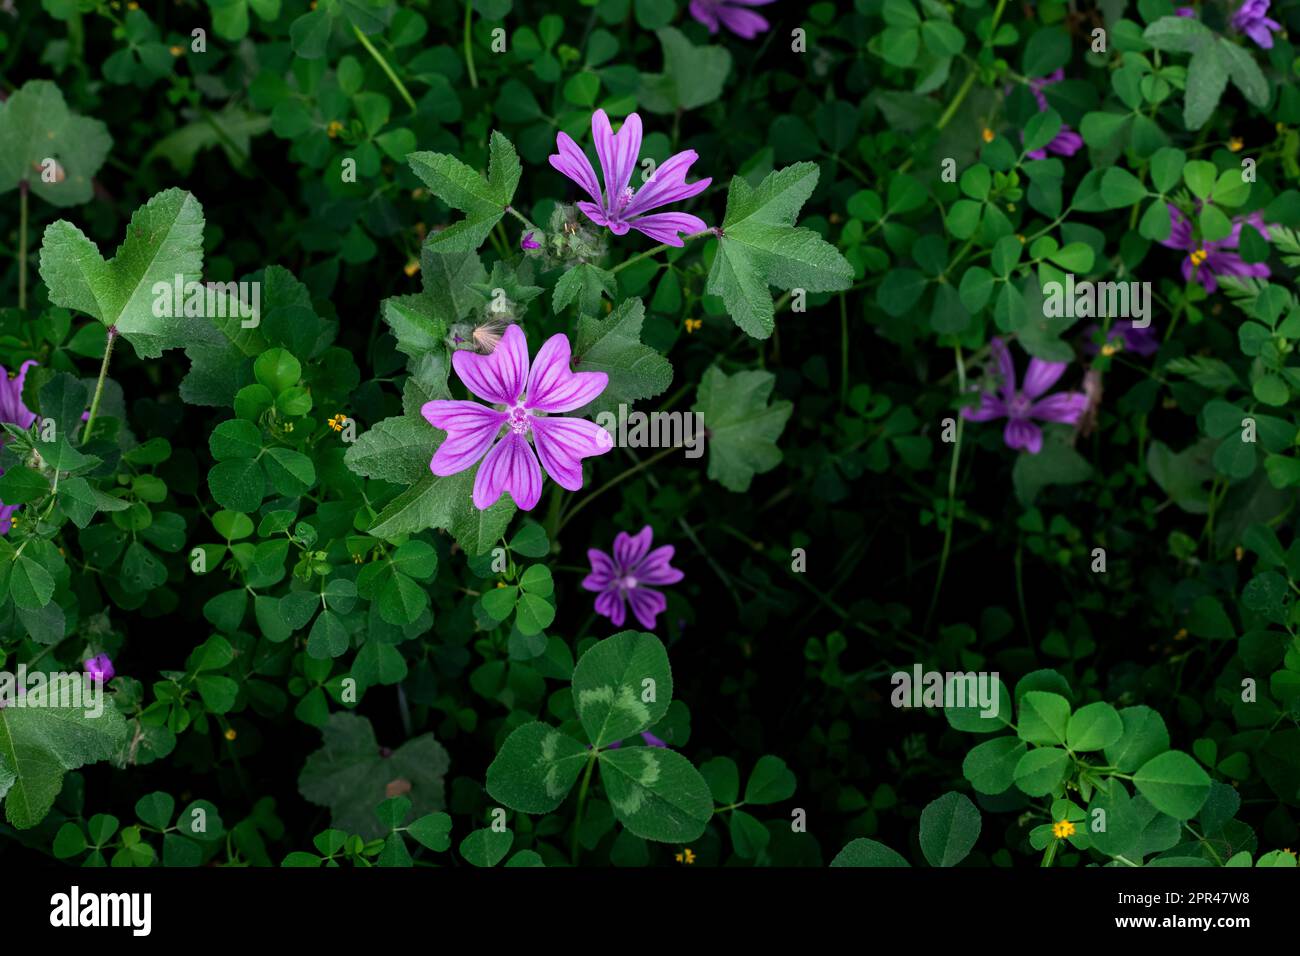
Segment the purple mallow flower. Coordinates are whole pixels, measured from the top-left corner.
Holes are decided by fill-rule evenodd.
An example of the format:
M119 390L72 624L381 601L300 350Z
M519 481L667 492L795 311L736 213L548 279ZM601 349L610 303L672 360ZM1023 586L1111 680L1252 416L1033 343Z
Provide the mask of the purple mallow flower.
M594 170L584 153L565 132L557 133L557 153L549 156L550 165L581 187L595 202L580 201L576 204L590 220L621 236L634 229L659 242L683 246L679 233L697 233L707 228L703 220L691 214L672 212L645 215L649 210L690 198L703 191L711 182L711 177L687 185L684 178L699 155L693 150L680 151L661 164L638 192L630 186L642 142L642 124L638 113L629 114L616 135L604 110L597 110L592 116L592 132L605 186L602 192Z
M22 364L17 374L11 377L4 367L0 365L0 422L15 424L24 429L30 428L36 417L34 413L27 409L22 400L22 392L27 372L29 368L38 364L35 360L28 360ZM0 535L6 535L11 527L13 514L19 509L20 505L7 505L0 501ZM0 443L5 438L0 434Z
M522 236L520 245L523 250L532 250L540 248L540 244L533 238L534 234L531 230Z
M1076 424L1088 406L1088 397L1082 392L1063 392L1041 398L1059 379L1069 363L1046 361L1032 357L1022 387L1018 388L1014 363L1007 347L1001 338L994 337L989 344L996 364L994 371L998 381L997 392L981 391L979 406L962 408L962 415L966 420L980 422L1004 417L1008 419L1004 432L1005 445L1014 449L1024 449L1035 455L1042 449L1042 430L1034 420Z
M1233 28L1249 37L1261 48L1272 49L1273 43L1272 32L1279 32L1282 25L1266 16L1270 6L1270 0L1245 0L1232 15L1231 22Z
M770 25L766 19L745 8L755 6L761 6L774 2L774 0L692 0L689 9L692 17L707 28L710 34L717 34L720 24L743 39L752 39L759 33L768 30Z
M615 538L612 556L595 548L587 551L592 570L582 583L584 589L598 593L595 602L595 612L608 618L615 627L621 627L625 621L627 603L631 604L635 616L645 629L653 630L658 614L666 608L666 597L647 585L662 586L676 583L683 579L683 573L670 565L675 549L669 544L650 551L654 532L648 524L635 537L621 531Z
M1266 263L1246 263L1235 250L1239 247L1242 226L1247 223L1261 232L1265 239L1270 238L1265 223L1258 212L1234 220L1231 233L1221 240L1199 243L1194 238L1191 220L1173 204L1167 204L1171 219L1171 232L1169 238L1160 241L1164 246L1189 252L1182 262L1182 273L1185 281L1190 282L1195 277L1209 293L1215 292L1218 285L1217 276L1230 276L1267 278L1271 273Z
M1195 9L1191 7L1179 7L1175 9L1175 14L1180 17L1189 18L1195 18L1196 14Z
M115 670L110 657L106 653L102 653L85 661L83 666L86 674L96 681L106 684L115 677Z
M1079 134L1063 123L1057 135L1042 149L1030 151L1027 157L1037 160L1045 159L1048 153L1066 157L1073 156L1083 145L1083 140ZM1049 110L1049 105L1042 90L1048 86L1061 82L1065 76L1061 68L1046 77L1029 80L1029 87L1037 103L1040 113Z
M1152 326L1137 327L1132 320L1120 319L1112 325L1107 334L1107 344L1120 346L1126 351L1146 357L1157 353L1160 345L1159 338ZM1089 354L1097 354L1100 350L1092 341L1094 334L1100 329L1100 325L1092 324L1085 332L1087 339L1083 349Z
M554 335L543 344L530 368L526 337L518 325L509 325L496 349L487 356L461 349L452 353L453 368L471 393L494 407L471 401L437 400L426 403L420 411L430 424L448 433L429 464L434 475L449 476L466 470L482 460L473 485L473 503L481 510L487 509L507 490L521 510L532 510L541 495L542 478L537 461L560 486L574 492L583 486L581 459L607 452L614 446L608 432L592 421L553 415L583 407L602 393L609 382L605 372L573 372L570 368L570 342L564 333Z

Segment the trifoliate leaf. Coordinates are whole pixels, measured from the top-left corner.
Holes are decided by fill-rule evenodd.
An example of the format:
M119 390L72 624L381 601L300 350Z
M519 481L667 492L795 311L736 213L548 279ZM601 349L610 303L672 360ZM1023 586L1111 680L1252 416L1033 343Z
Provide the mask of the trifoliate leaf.
M708 476L732 491L743 492L749 488L753 475L767 472L779 465L783 456L776 444L793 410L793 404L787 401L768 402L775 383L775 376L765 371L745 371L729 376L714 365L707 370L700 384L693 410L702 414L709 450Z
M7 706L0 710L0 796L4 801L8 823L21 830L34 826L45 817L62 788L64 773L90 763L110 759L126 741L127 725L108 694L99 699L102 711L86 693L86 686L79 674L54 677L41 691L30 685L30 674L25 707ZM83 706L34 706L40 698L35 695L47 696L46 703L79 703Z
M590 756L586 748L576 740L543 723L535 721L518 727L506 739L487 771L486 787L491 797L513 810L529 813L548 813L556 809L568 794Z
M811 230L793 226L799 211L816 187L820 171L815 163L803 162L772 172L754 190L744 178L736 175L731 181L721 237L705 291L721 296L734 321L752 337L767 338L774 327L774 308L766 286L810 292L834 291L850 287L854 268L836 249Z
M103 122L69 112L59 88L53 82L34 80L26 83L0 107L0 194L16 188L20 182L28 182L31 193L57 206L72 206L90 201L93 194L92 178L104 162L113 142Z
M299 776L298 789L307 800L330 808L332 826L368 838L382 837L385 831L375 814L375 808L396 791L411 801L413 816L423 816L444 806L444 778L449 766L448 753L430 732L413 738L385 755L378 744L369 720L351 713L333 713L323 730L324 746L308 757Z
M40 255L40 274L48 287L51 303L91 315L126 338L141 358L158 358L165 349L186 346L193 338L193 329L204 322L182 316L161 317L154 314L154 284L162 282L172 287L178 276L184 284L200 280L204 218L201 205L190 193L172 188L153 197L133 214L124 241L112 259L105 262L97 246L74 225L62 219L46 228Z
M661 395L672 382L673 369L666 357L640 341L645 312L641 298L632 298L624 301L613 313L603 320L591 315L581 315L574 353L574 370L578 372L600 371L608 375L608 386L593 402L572 414L580 417L616 409L620 405Z
M512 200L522 172L515 148L505 136L493 131L490 143L489 169L487 179L452 155L425 151L413 153L407 158L411 168L436 196L455 209L465 212L466 217L440 232L433 233L426 239L426 246L441 252L472 252L480 246Z
M628 747L616 750L602 751L599 756L601 779L615 816L636 836L660 842L687 843L701 836L713 812L712 798L706 780L685 757L670 750L656 747Z

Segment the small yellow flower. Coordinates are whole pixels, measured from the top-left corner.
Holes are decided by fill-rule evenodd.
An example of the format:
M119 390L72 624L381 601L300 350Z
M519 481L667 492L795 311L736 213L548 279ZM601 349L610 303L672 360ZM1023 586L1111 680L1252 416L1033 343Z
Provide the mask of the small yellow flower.
M690 334L702 327L702 320L696 319L688 319L685 320L685 329L688 334Z
M327 131L327 135L331 138L336 138L343 129L343 124L337 120L333 120L328 124Z
M169 49L169 51L173 57L178 57L182 56L184 49L181 45L172 45Z
M294 422L285 422L282 429L286 432L292 432L294 429Z
M503 581L499 581L495 584L498 589L506 587L505 583Z
M1180 628L1178 632L1174 636L1174 640L1179 641L1185 640L1188 636L1188 632L1186 628Z
M1244 555L1244 548L1238 545L1235 549L1235 559L1239 562L1243 559Z
M1101 354L1108 357L1115 354L1120 350L1109 342L1101 347Z
M691 864L695 862L696 857L692 850L688 848L686 848L683 853L679 853L675 854L675 860L680 863Z
M1202 248L1194 251L1190 254L1189 259L1194 266L1199 266L1204 262L1208 255L1207 251Z
M225 739L229 741L233 741L237 738L237 733L234 728L228 728L224 733Z
M364 554L353 554L352 559L353 563L360 564L364 562Z
M1238 152L1242 150L1244 146L1244 142L1242 138L1238 137L1231 137L1227 145L1228 149L1233 152Z
M984 143L991 143L995 138L995 133L987 127L983 129L982 136Z
M417 187L411 191L411 198L414 199L419 200L424 198L426 194L425 190L421 187Z
M127 9L130 11L134 11L139 9L139 3L135 0L131 0L127 5Z
M1017 238L1022 245L1026 243L1026 237L1021 234L1017 234L1016 238Z
M1059 839L1067 838L1075 834L1076 828L1073 822L1066 820L1054 822L1052 829L1054 836Z
M327 423L330 428L337 432L341 432L343 429L347 420L345 416L339 413L329 419Z
M420 269L420 263L416 260L413 259L407 263L403 270L408 277L413 277Z
M1014 203L1008 203L1007 206L1008 211L1014 212L1016 208Z

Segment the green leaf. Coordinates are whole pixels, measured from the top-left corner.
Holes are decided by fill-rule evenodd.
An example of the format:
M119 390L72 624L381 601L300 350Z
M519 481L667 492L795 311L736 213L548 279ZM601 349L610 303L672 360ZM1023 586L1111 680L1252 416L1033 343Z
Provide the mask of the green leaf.
M203 324L192 317L155 315L155 282L172 288L178 275L184 283L197 282L201 274L204 219L201 205L190 193L171 188L153 197L133 214L124 241L111 260L104 261L97 246L72 224L62 219L46 227L40 255L40 275L48 287L51 303L90 315L126 338L141 358L158 358L164 350L188 345L191 327ZM170 303L171 291L159 294Z
M498 831L492 828L480 828L467 835L458 847L462 857L475 867L493 867L505 857L513 844L514 836L512 830Z
M1197 48L1193 53L1187 69L1184 109L1184 122L1188 130L1199 130L1214 112L1228 81L1228 62L1221 45L1207 44Z
M442 528L450 531L465 552L472 556L487 552L504 533L516 508L509 495L504 495L491 507L482 511L474 506L472 498L473 481L479 465L456 475L441 477L428 474L395 498L382 510L367 530L375 537L394 538L432 528ZM435 447L441 440L436 438Z
M688 843L701 836L713 812L713 803L708 785L699 772L686 758L672 751L657 747L628 747L599 753L602 782L615 816L633 834L644 839L672 843Z
M734 322L754 338L768 338L774 326L774 309L766 287L822 292L848 288L853 278L853 267L837 250L810 229L794 227L795 219L816 186L819 174L816 163L803 162L769 173L755 190L740 176L732 177L721 236L709 275L706 292L721 296Z
M587 750L581 743L543 723L534 721L520 726L507 737L487 771L486 788L492 798L512 810L536 814L551 813L563 802L590 756Z
M599 310L602 295L613 301L617 292L617 280L611 272L589 263L581 263L566 271L557 282L552 296L552 309L558 315L571 303L577 301L580 315L595 315Z
M728 375L715 365L705 372L698 389L693 411L701 413L708 433L708 477L734 492L747 491L755 474L762 474L778 466L783 456L776 444L793 410L793 404L787 401L768 402L776 379L771 373L753 370Z
M92 178L103 164L113 143L105 123L70 112L58 87L50 81L30 80L0 105L0 195L26 182L32 194L56 206L70 206L88 202L93 196ZM54 160L56 165L48 165L46 160ZM54 176L42 175L48 169Z
M386 799L388 785L400 782L411 785L403 794L412 802L412 812L419 816L444 808L444 777L450 764L447 753L430 732L408 740L386 756L382 753L368 719L351 713L333 713L323 730L324 746L307 757L298 781L299 790L308 801L331 808L332 826L371 839L382 837L387 833L374 815L374 808Z
M641 298L626 299L604 320L588 315L580 316L572 370L579 372L605 372L609 383L599 397L583 408L568 414L580 417L595 416L603 412L615 412L620 404L629 405L636 401L655 397L667 390L673 379L672 366L664 356L641 340L645 311Z
M422 817L412 822L407 828L407 832L422 845L427 848L439 852L446 851L450 845L450 834L452 827L452 819L447 813L437 812Z
M1020 759L1014 771L1014 780L1019 790L1032 797L1040 797L1056 791L1065 780L1070 764L1070 757L1063 749L1051 747L1032 749Z
M1060 695L1038 691L1027 692L1020 700L1017 729L1019 738L1027 742L1042 745L1057 745L1066 743L1068 722L1070 718L1070 705L1068 700Z
M54 579L42 565L26 555L19 555L9 570L9 594L18 608L28 610L38 610L48 604L52 598L55 587Z
M746 785L744 799L745 804L769 804L782 802L792 797L796 789L796 779L783 760L776 756L764 755L757 762Z
M665 27L656 31L663 52L664 70L658 74L643 73L640 77L640 88L637 93L637 103L651 112L664 114L697 108L719 99L732 63L731 53L723 46L695 46L677 28Z
M110 697L101 698L102 710L98 714L92 700L84 696L85 685L79 675L55 675L43 689L29 689L27 706L0 708L0 797L4 802L7 821L17 829L29 829L44 819L62 789L64 773L90 763L111 759L127 741L127 725ZM33 706L41 702L48 704L81 702L83 706Z
M893 868L910 867L908 861L895 851L876 841L865 838L859 838L852 841L841 850L830 863L830 867L889 867Z
M1225 65L1233 83L1247 100L1257 107L1263 108L1267 105L1269 98L1269 85L1251 51L1225 37L1219 37L1217 45L1221 62Z
M963 774L977 792L992 795L1002 794L1013 785L1015 768L1028 749L1024 742L1013 736L1002 736L980 744L970 750L963 762Z
M1114 744L1122 738L1124 731L1124 724L1118 712L1110 704L1103 702L1095 702L1081 708L1070 716L1067 729L1066 744L1072 751L1100 751Z
M381 316L397 340L397 350L413 358L430 353L445 353L449 327L469 315L480 300L472 287L483 282L487 277L480 259L472 249L461 252L452 252L427 243L420 252L422 292L385 298L381 305Z
M436 443L436 432L424 419L411 416L397 416L381 420L356 438L344 455L344 460L350 470L359 475L405 485L413 484L430 474L430 464Z
M1141 794L1158 810L1178 820L1188 820L1195 816L1209 795L1211 779L1194 759L1185 753L1176 750L1162 753L1146 762L1134 775L1133 781Z
M445 253L470 253L479 247L510 205L523 171L514 147L501 133L494 131L491 136L489 170L486 178L450 154L419 152L410 154L407 159L412 169L436 196L453 208L466 213L466 218L426 238L426 247Z
M981 818L979 812L969 798L960 793L950 792L929 803L921 813L919 842L923 853L930 864L936 867L951 867L961 862L975 845L981 830Z
M662 719L672 699L672 675L666 651L662 643L651 634L627 630L614 635L596 644L579 659L573 673L572 689L575 708L592 745L599 748L648 729Z

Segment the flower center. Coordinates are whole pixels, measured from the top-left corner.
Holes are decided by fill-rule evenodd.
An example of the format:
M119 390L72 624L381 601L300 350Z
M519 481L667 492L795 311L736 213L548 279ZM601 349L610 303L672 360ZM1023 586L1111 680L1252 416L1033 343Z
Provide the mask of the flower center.
M634 194L633 188L629 186L624 189L614 200L614 206L612 213L617 217L630 203Z
M508 421L509 427L512 433L522 435L526 435L531 431L530 414L522 405L512 407L508 414Z
M1026 417L1033 402L1022 393L1017 392L1008 404L1008 409L1010 417L1017 418L1022 418Z
M1206 260L1208 254L1204 248L1193 251L1189 257L1191 262L1194 266L1198 266Z
M629 591L637 587L638 583L636 578L631 575L626 575L618 580L618 584L621 590Z

